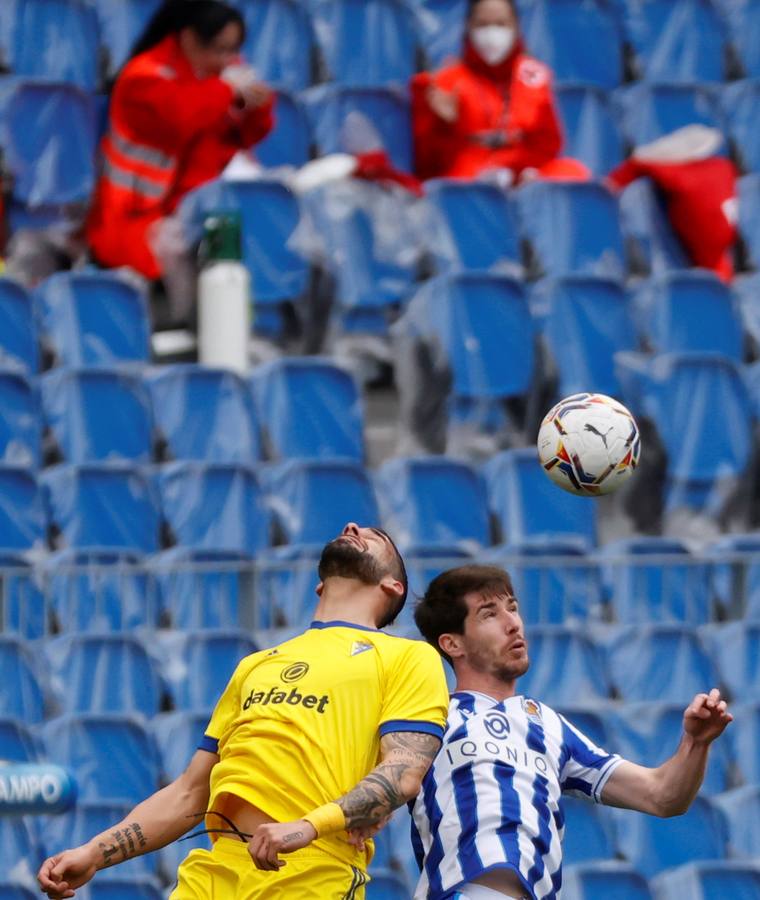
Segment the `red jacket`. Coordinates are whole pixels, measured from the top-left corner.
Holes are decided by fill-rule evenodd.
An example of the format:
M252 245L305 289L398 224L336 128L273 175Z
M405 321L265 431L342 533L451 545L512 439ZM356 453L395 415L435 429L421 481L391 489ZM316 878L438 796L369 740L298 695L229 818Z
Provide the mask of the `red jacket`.
M432 74L422 73L413 77L411 83L413 126L417 175L422 179L437 177L474 177L484 169L496 167L511 168L516 175L528 167L539 168L557 156L562 148L562 134L555 108L550 71L546 66L524 53L520 44L502 64L492 67L483 62L467 41L463 60ZM459 112L455 122L447 123L434 113L427 100L427 92L431 84L459 96ZM483 132L502 132L510 142L502 148L487 147L475 138Z
M153 223L173 212L186 192L219 175L238 150L252 146L269 132L273 123L273 103L248 112L235 108L233 88L217 77L198 79L173 35L131 60L117 79L111 99L109 131L102 143L103 167L87 225L88 242L98 263L110 267L129 265L150 279L161 277L160 266L148 244L146 232Z

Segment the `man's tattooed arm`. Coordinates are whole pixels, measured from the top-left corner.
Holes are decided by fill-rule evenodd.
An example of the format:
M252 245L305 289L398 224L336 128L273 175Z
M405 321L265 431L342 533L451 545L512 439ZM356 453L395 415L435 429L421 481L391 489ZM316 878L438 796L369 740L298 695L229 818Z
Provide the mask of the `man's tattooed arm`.
M419 791L424 776L440 748L441 742L438 737L420 732L392 732L381 738L381 762L358 785L337 801L346 818L346 828L350 830L372 826L389 816L394 810L415 797Z
M107 840L98 840L98 846L101 853L102 867L104 868L129 859L141 854L147 846L147 840L144 835L140 822L135 821L120 828L116 828L109 833Z

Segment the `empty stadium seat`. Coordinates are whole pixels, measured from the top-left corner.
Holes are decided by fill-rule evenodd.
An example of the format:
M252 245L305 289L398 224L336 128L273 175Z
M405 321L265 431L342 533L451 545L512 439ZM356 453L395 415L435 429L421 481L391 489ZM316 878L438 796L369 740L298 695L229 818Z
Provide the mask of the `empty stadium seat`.
M101 460L129 459L138 462L150 462L152 453L153 433L149 396L138 376L130 373L112 369L89 368L81 370L57 369L45 374L40 381L42 405L46 425L49 429L61 459L66 462L79 463Z
M164 444L163 454L169 460L193 460L224 463L251 463L261 456L257 421L245 385L240 376L229 370L190 364L180 364L155 368L147 378L159 440Z
M105 64L108 75L114 77L126 61L133 47L150 19L161 4L161 0L122 0L118 3L114 3L109 0L95 0L101 44L106 56Z
M289 165L296 167L302 166L309 160L311 153L311 128L307 112L301 100L290 92L281 89L276 92L276 115L273 129L253 150L255 157L263 166L272 167Z
M699 124L719 129L721 124L713 95L705 88L691 85L666 83L660 84L638 83L617 92L623 115L623 129L628 140L635 146L643 145L687 125Z
M121 802L133 805L149 796L157 789L160 775L160 763L154 741L145 728L141 718L122 714L74 714L47 720L40 729L48 760L71 770L77 782L79 800Z
M686 706L696 694L709 689L718 683L717 674L710 657L694 631L682 625L652 624L623 627L611 638L607 653L610 675L618 695L627 701L666 701Z
M317 37L330 77L343 84L372 86L393 83L405 85L416 69L417 39L412 18L406 5L398 0L316 0L312 3Z
M270 517L264 502L263 492L254 468L242 465L189 462L164 464L157 477L164 515L174 541L183 546L197 549L233 551L252 556L270 543Z
M760 5L754 0L720 0L718 5L727 21L731 41L738 54L741 66L748 77L760 77Z
M257 627L264 628L291 626L295 628L306 628L312 620L318 599L315 590L319 580L317 569L324 543L314 544L295 544L271 548L258 558L256 574L256 599L255 614L258 620Z
M363 406L357 382L348 370L327 358L313 357L279 359L253 369L248 380L261 421L264 445L269 459L341 456L361 461L364 455L363 436Z
M636 75L651 82L666 81L689 83L722 81L725 77L726 33L723 23L713 4L706 0L625 0L625 34L634 51Z
M732 706L735 720L731 727L731 736L738 773L746 784L760 785L760 706L756 699L748 703Z
M460 542L465 546L488 546L491 542L486 492L484 483L478 471L469 464L458 460L432 456L403 459L391 459L382 465L376 475L376 491L379 499L384 522L390 532L401 546L418 545L455 545Z
M237 626L248 627L254 626L253 561L248 555L233 551L204 550L182 547L175 547L154 556L150 564L150 570L162 619L178 629L216 628Z
M622 226L632 256L632 268L642 274L649 273L656 275L673 270L682 270L690 267L691 263L669 220L664 200L651 180L647 178L640 178L628 185L622 192L619 200Z
M460 543L447 545L423 543L406 547L403 554L409 582L409 597L421 597L425 592L429 583L444 570L456 566L469 564L473 557L472 550ZM396 623L402 626L413 625L413 604L410 598Z
M23 286L12 279L3 277L0 281L0 365L7 368L15 368L35 375L39 367L39 352L37 330L31 298Z
M0 61L3 71L8 71L10 64L10 59L12 51L11 45L14 38L14 34L15 22L18 11L19 0L7 0L7 2L0 5Z
M599 747L611 752L618 752L615 735L610 726L611 717L611 709L602 701L594 701L587 703L577 700L571 703L563 704L555 708L556 712L561 715L573 726Z
M35 547L39 548L44 544L46 521L41 492L34 473L23 467L0 464L0 547L7 549L29 549Z
M518 543L527 538L535 537L580 536L590 547L596 544L596 506L587 502L585 498L573 496L556 488L543 472L535 451L530 449L504 451L492 457L484 467L488 490L490 508L495 516L503 539L511 543Z
M658 353L703 352L718 352L738 363L743 360L744 340L741 321L730 288L713 273L701 270L664 273L644 283L636 292L636 306L640 323L650 347Z
M710 586L723 614L727 618L741 618L754 623L760 623L760 566L756 560L760 554L760 535L753 533L727 535L712 543L706 550L711 561L710 570Z
M0 602L2 610L1 621L2 631L15 634L28 639L41 638L46 632L48 611L43 593L43 587L39 573L33 565L32 559L20 552L4 551L0 549Z
M264 0L253 4L242 2L237 4L244 17L246 26L246 39L241 51L247 63L253 65L261 79L269 84L295 91L304 90L311 82L315 63L314 56L314 36L307 8L294 0Z
M588 0L579 3L572 0L537 0L527 8L522 20L522 28L530 53L549 65L558 80L584 82L611 90L622 82L623 75L623 60L620 29L609 5ZM588 53L588 46L604 47L604 53Z
M750 900L760 896L760 864L730 860L707 862L692 862L662 873L652 880L652 885L657 897L663 900L680 900L685 897L706 899L720 896Z
M0 820L0 866L4 878L19 885L19 890L23 889L23 885L34 886L36 882L36 873L43 858L43 853L35 834L27 820L22 817L2 816ZM8 895L0 882L0 895L3 899L14 898L13 887ZM25 899L25 894L19 895Z
M713 798L714 804L720 808L727 820L729 833L729 844L732 856L746 860L756 859L758 843L760 839L760 784L756 782L726 792ZM737 718L737 724L741 721Z
M142 627L156 627L158 623L158 602L142 563L141 553L107 548L100 549L92 548L87 550L67 549L50 555L44 562L44 585L55 627L63 633L82 632L117 632Z
M518 191L517 196L522 231L530 246L535 268L542 274L556 277L574 273L596 275L620 280L626 275L626 259L617 198L601 184L586 182L562 182L538 181L525 186Z
M453 57L458 57L461 52L464 35L467 10L467 0L416 0L411 5L417 20L417 30L429 68L437 69Z
M526 696L536 698L553 706L573 704L578 698L604 700L610 696L610 682L603 655L598 647L578 627L543 625L528 629L528 644L531 662L529 670L520 680L520 691Z
M21 720L3 715L0 719L0 760L11 762L24 762L36 763L39 759L39 748L26 723Z
M614 357L615 352L637 349L638 342L628 295L617 281L578 275L555 279L545 279L535 285L531 294L532 305L546 311L544 334L559 375L559 395L566 396L587 391L593 391L613 396L620 396L620 386L615 372Z
M391 869L378 869L372 870L371 879L365 891L366 900L407 900L409 892L406 882Z
M749 266L753 269L760 269L760 173L753 173L740 178L738 182L739 210L738 226Z
M215 707L238 663L245 657L257 651L258 647L245 632L225 630L214 631L167 634L161 644L164 661L164 672L176 709L187 710L211 709Z
M13 637L0 635L0 714L4 717L16 717L27 723L33 724L42 720L45 712L46 701L35 660L28 646Z
M750 338L756 346L760 343L760 305L755 301L760 294L760 273L753 272L737 275L731 285L738 304L746 336Z
M161 756L163 774L170 781L175 780L186 768L200 744L213 712L213 706L200 710L179 710L159 715L152 720L151 727Z
M139 469L128 464L111 462L76 465L60 465L46 469L42 476L47 507L54 532L54 541L60 548L115 547L152 553L159 549L160 516L157 495L146 475Z
M150 329L145 295L116 273L92 271L58 272L37 287L36 296L39 303L42 326L57 363L69 367L118 365L124 363L142 363L148 360Z
M564 134L563 153L584 163L596 177L602 177L622 162L625 156L625 147L614 109L604 89L594 85L565 83L557 85L555 94Z
M45 647L51 674L51 683L63 713L95 713L118 712L142 714L149 717L158 713L162 701L163 687L157 667L139 640L126 634L74 635L52 638Z
M17 883L12 883L3 879L0 883L0 893L5 900L37 900L39 890L26 887Z
M332 460L292 460L273 467L266 475L266 488L278 527L287 543L299 544L324 543L338 536L348 522L354 521L363 526L378 524L379 515L373 486L365 470L356 461L336 459Z
M563 867L563 897L567 900L608 900L613 897L617 900L652 900L652 896L646 879L628 863L616 860L607 860L600 862L585 863Z
M613 858L616 853L613 828L606 811L602 806L571 796L562 798L562 808L565 818L564 825L565 829L563 841L563 866Z
M710 594L705 589L708 569L691 557L687 546L679 540L656 537L633 537L607 543L599 550L599 559L604 579L606 592L615 621L624 624L645 624L649 622L684 622L695 625L710 621L712 612Z
M119 872L119 874L100 881L96 880L88 886L89 892L89 900L164 900L165 893L158 881L149 876L135 877L127 877L125 873Z
M760 151L758 147L758 119L760 112L760 80L754 79L734 82L726 85L721 92L721 106L727 122L727 131L741 168L746 172L760 172Z
M14 369L7 370L0 368L0 408L2 412L0 419L0 459L5 463L33 468L40 464L41 419L37 394L23 373Z
M749 702L757 699L760 694L760 623L755 624L736 621L714 625L704 629L703 633L712 651L723 683L728 689L732 698L738 702Z
M493 271L519 276L522 270L520 240L516 213L513 202L505 191L492 184L456 180L438 179L426 183L428 215L426 225L427 247L440 273L459 271Z

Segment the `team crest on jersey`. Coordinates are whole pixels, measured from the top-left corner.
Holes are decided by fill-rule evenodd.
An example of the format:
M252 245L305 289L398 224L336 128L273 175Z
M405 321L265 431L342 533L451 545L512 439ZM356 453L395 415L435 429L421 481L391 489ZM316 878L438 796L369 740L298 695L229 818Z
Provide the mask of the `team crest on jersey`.
M373 644L366 641L358 640L353 642L350 653L350 656L354 656L366 651L373 649Z
M529 698L522 697L522 707L528 719L540 722L542 721L542 716L540 708L537 702Z
M548 79L548 74L546 68L538 61L531 59L523 59L519 65L517 75L522 82L529 87L538 88L547 83Z

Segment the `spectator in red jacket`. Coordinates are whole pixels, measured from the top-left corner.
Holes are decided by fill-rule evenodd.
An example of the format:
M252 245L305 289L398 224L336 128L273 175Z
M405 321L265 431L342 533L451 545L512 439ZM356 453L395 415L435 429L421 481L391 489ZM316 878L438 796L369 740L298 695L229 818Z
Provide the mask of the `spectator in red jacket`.
M149 279L165 278L174 318L185 319L194 303L188 278L180 290L172 290L171 279L177 273L176 260L182 243L166 223L186 192L219 175L239 150L252 147L270 131L273 121L273 97L269 88L257 80L254 70L240 62L239 52L245 36L245 25L239 11L219 0L167 0L153 17L116 80L111 98L109 130L102 144L103 167L87 225L88 244L96 261L106 267L130 266Z
M489 170L509 170L514 180L530 176L586 179L590 174L584 165L572 159L558 159L563 140L554 102L550 69L525 53L513 0L471 0L462 59L434 73L423 73L413 77L411 85L413 124L417 175L421 178L452 177L473 178Z

